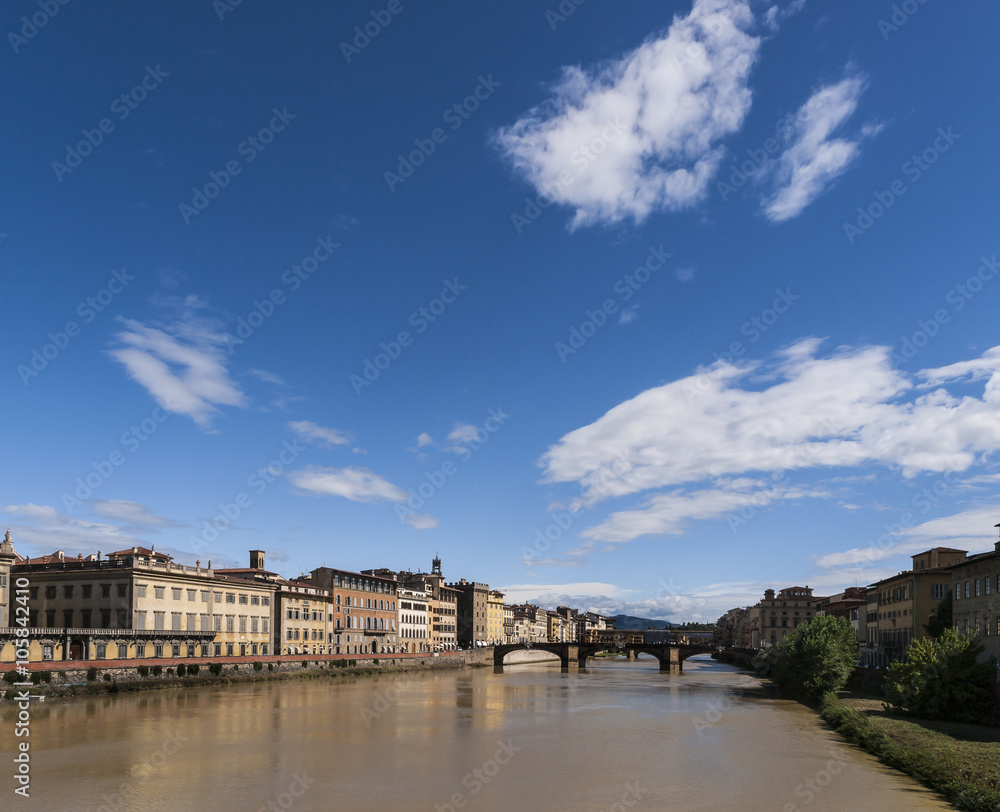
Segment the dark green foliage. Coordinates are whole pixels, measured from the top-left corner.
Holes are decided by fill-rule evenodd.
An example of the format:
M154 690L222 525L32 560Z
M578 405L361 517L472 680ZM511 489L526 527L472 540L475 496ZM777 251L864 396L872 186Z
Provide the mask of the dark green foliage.
M960 633L957 629L950 628L943 631L938 639L921 639L913 641L907 649L907 662L892 664L886 680L886 699L893 709L929 719L956 721L980 721L996 714L996 701L992 689L995 678L995 665L991 662L976 662L984 650L973 635Z
M946 629L952 628L953 624L953 592L949 589L946 595L930 615L928 623L923 627L929 636L936 639L942 635Z
M153 676L162 676L162 667L158 665L152 666L151 672Z
M268 665L268 669L269 671L273 671L274 669L274 664L271 662L269 662Z
M373 664L376 666L378 666L380 662L378 658L377 658L373 660Z
M86 678L88 682L96 681L98 674L98 669L95 667L88 668Z
M838 690L844 686L855 668L858 657L858 645L855 631L847 619L830 616L821 616L802 623L778 644L772 672L782 688L811 702L818 702L826 692Z
M143 678L148 677L149 673L149 667L144 665L137 666L138 675Z
M187 672L187 668L185 664L179 664L177 667L177 677L184 677Z
M21 680L16 670L12 670L4 673L3 680L10 685Z
M222 664L218 663L210 663L209 666L209 670L211 674L217 676L221 674L222 668Z
M105 673L103 676L104 681L109 682L113 681L113 676L109 673Z
M187 666L187 674L190 676L197 676L200 670L200 666L196 664L192 664Z
M263 667L262 663L260 661L256 661L253 663L253 667L255 671L261 671Z

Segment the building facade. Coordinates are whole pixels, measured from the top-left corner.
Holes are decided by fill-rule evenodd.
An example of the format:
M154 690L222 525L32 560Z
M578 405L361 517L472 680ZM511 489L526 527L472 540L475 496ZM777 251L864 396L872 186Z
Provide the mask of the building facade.
M395 652L398 646L397 605L397 582L392 578L352 572L326 567L313 569L310 575L295 579L298 583L308 584L330 591L333 599L332 654L374 654Z
M406 653L420 653L432 651L430 625L430 599L425 591L400 585L397 588L400 651Z
M487 599L487 642L492 645L506 643L504 628L504 615L505 611L504 600L504 593L497 590L490 590Z
M460 648L469 648L486 644L488 638L488 614L489 588L488 584L479 582L469 582L463 578L457 582L446 585L456 591L456 638Z
M979 642L985 647L984 657L994 657L1000 664L1000 542L996 542L994 551L970 556L963 562L952 567L953 624L960 632L973 632L979 635Z

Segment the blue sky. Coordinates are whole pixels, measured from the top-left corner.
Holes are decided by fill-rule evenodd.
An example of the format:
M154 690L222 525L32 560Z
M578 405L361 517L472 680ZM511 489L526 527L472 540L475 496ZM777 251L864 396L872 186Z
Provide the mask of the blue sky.
M440 552L446 577L486 580L517 598L680 620L714 619L728 607L755 602L764 588L806 583L824 595L905 569L911 553L939 544L981 552L993 544L998 483L1000 371L996 134L997 20L991 3L749 2L422 4L406 2L272 5L201 1L159 7L13 2L3 10L4 194L0 202L0 261L4 270L5 448L0 509L21 553L88 553L151 544L181 560L243 565L249 548L267 549L271 566L292 577L315 566L423 568Z

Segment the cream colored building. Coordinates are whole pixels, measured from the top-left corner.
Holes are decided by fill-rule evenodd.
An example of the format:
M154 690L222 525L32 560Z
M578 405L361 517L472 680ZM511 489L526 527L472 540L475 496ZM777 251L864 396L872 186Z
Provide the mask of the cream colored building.
M488 595L487 606L487 626L486 639L489 644L494 645L505 642L504 627L504 593L497 590L491 590Z
M431 620L430 599L426 592L421 589L402 587L397 587L400 651L406 653L420 653L432 651L431 642Z
M140 546L108 554L104 561L100 555L68 557L61 551L13 565L11 575L28 580L32 659L86 660L266 654L272 651L270 642L274 587L251 584L231 584L216 576L210 567L178 565L170 556ZM5 644L0 651L0 660L13 660L13 647Z

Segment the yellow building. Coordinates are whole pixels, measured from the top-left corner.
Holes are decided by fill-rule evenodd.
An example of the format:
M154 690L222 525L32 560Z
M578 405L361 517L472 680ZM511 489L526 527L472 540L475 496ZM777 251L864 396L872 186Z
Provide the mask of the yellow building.
M504 627L504 593L497 590L491 590L488 595L487 606L487 627L486 638L488 643L495 645L505 642Z
M105 561L98 555L67 557L62 551L14 564L10 576L26 581L29 592L30 660L87 660L270 654L271 617L274 586L224 583L209 567L177 565L171 557L147 548L137 547L108 554ZM0 635L0 661L13 661L13 642Z

